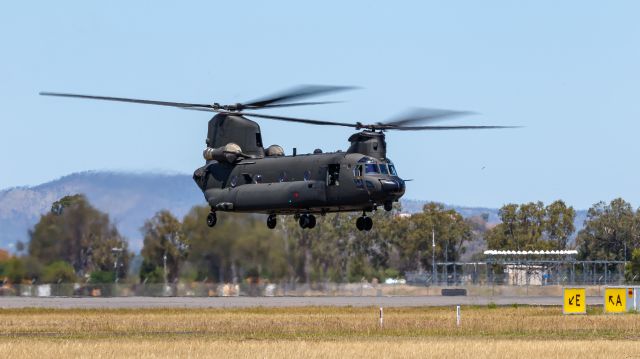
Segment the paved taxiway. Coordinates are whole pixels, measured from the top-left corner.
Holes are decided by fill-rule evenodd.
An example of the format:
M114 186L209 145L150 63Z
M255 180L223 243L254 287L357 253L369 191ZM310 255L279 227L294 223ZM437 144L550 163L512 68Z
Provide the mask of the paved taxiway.
M84 297L80 298L64 297L0 297L0 308L146 308L230 308L253 307L289 307L312 306L352 306L356 307L373 306L396 307L437 306L464 305L485 305L492 303L499 305L562 305L562 297L548 296L526 297L521 296L481 297L468 296L450 297L436 296L406 297L397 296L393 297L122 297L100 298ZM602 297L587 297L587 304L592 305L602 304Z

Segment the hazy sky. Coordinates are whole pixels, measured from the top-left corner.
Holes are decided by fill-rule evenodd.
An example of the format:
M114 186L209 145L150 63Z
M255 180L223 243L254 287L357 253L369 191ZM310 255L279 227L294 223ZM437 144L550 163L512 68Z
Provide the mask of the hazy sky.
M640 64L640 2L537 1L460 1L420 2L330 1L178 2L170 1L48 2L14 1L3 4L0 17L0 187L35 185L74 172L95 169L138 171L156 170L189 173L201 165L208 113L159 107L45 97L36 94L43 90L192 102L234 102L247 100L298 84L358 85L364 89L325 98L348 101L337 105L289 109L272 113L329 120L376 122L414 106L476 111L480 114L446 124L523 125L524 129L483 131L388 133L389 152L402 177L412 179L405 198L438 200L451 204L497 206L510 202L563 199L578 208L619 196L639 206ZM261 120L264 144L280 143L289 154L294 146L303 154L321 146L325 151L348 148L349 129L285 123Z

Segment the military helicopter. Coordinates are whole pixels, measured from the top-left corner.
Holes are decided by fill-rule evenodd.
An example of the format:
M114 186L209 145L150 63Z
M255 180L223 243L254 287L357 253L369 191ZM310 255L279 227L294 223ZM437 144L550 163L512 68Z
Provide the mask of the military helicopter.
M217 220L216 211L223 211L267 214L267 226L271 229L276 227L278 215L293 215L303 229L316 227L316 216L334 212L361 211L362 215L356 219L356 228L361 231L370 231L374 223L367 214L382 206L387 212L405 194L406 183L398 174L394 164L386 155L385 131L488 129L509 128L514 126L453 126L417 125L445 118L469 114L468 112L428 109L417 109L388 121L372 123L326 121L262 114L247 111L297 106L328 104L332 101L300 102L305 98L354 89L353 87L304 85L252 101L227 105L172 102L64 93L43 92L39 95L125 102L166 106L217 113L208 123L208 132L203 153L205 164L194 172L193 179L201 190L211 209L206 221L209 227L215 227ZM264 148L259 125L248 117L321 125L349 127L359 131L348 138L350 145L348 150L326 153L317 148L312 154L297 154L295 147L290 155L286 155L282 147L275 145Z

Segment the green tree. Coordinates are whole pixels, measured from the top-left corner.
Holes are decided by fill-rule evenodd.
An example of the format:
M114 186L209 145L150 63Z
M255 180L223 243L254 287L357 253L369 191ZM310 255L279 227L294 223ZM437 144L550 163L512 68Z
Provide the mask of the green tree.
M626 264L625 273L625 277L628 282L640 282L640 248L634 248L631 256L631 260Z
M30 232L30 241L28 247L29 256L33 257L46 266L57 261L66 261L72 265L77 275L81 276L95 270L109 271L114 269L115 256L112 252L112 248L122 248L124 252L120 259L121 268L122 272L126 273L130 256L127 251L127 241L120 235L115 227L110 221L109 216L92 207L84 196L79 195L65 197L54 204L51 212L42 216L39 221Z
M602 202L595 203L588 211L584 228L578 233L577 240L579 251L578 258L588 260L630 260L633 249L640 247L640 214L633 211L632 205L620 198L612 200L609 204Z
M556 249L562 249L566 248L570 237L575 231L574 221L575 219L575 210L571 207L567 207L563 201L558 200L545 207L545 217L544 230L546 235L546 239L552 243Z
M161 210L152 218L146 221L142 229L144 236L142 254L144 262L141 271L141 279L145 282L149 273L154 273L159 267L163 272L163 281L174 282L178 279L180 265L186 257L188 248L188 244L186 238L183 234L180 221L167 210Z
M433 252L433 237L435 233L435 253L436 261L443 261L450 262L459 260L460 256L465 250L464 244L472 238L472 230L471 226L459 213L452 209L447 209L441 204L432 202L425 205L422 212L402 219L397 227L401 240L397 243L402 258L401 271L431 269Z
M573 223L575 216L575 210L571 207L567 207L563 201L559 200L545 207L542 202L532 202L519 205L515 204L504 205L499 212L501 223L486 232L485 237L488 247L492 249L519 250L538 250L561 249L566 248L568 240L575 230Z
M204 206L196 206L183 219L182 229L184 234L190 240L190 250L187 260L198 272L196 276L199 280L208 280L218 282L230 282L239 280L250 276L254 279L258 277L275 280L285 277L287 273L287 261L285 255L285 246L284 237L280 236L278 232L268 229L265 224L265 216L258 215L218 213L219 222L213 230L206 226L206 217L209 212L209 208Z
M21 258L13 257L6 261L4 265L4 270L3 275L10 283L19 284L26 278L27 274L24 263Z
M42 281L46 283L72 283L77 281L77 277L74 268L68 262L62 261L57 261L50 264L44 268L42 276Z

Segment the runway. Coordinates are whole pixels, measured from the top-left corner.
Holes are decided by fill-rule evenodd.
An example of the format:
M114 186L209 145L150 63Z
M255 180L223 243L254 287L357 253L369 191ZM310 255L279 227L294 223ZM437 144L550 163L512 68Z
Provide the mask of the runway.
M427 296L361 297L354 296L350 297L111 297L105 298L77 297L0 297L0 308L58 308L62 309L83 308L109 308L113 309L124 308L236 308L259 307L347 306L360 307L374 306L391 307L447 306L460 305L487 305L491 303L498 305L562 305L562 298L553 296L526 297L522 296L481 297L471 296L446 297L442 296ZM602 305L602 297L587 297L587 305Z

